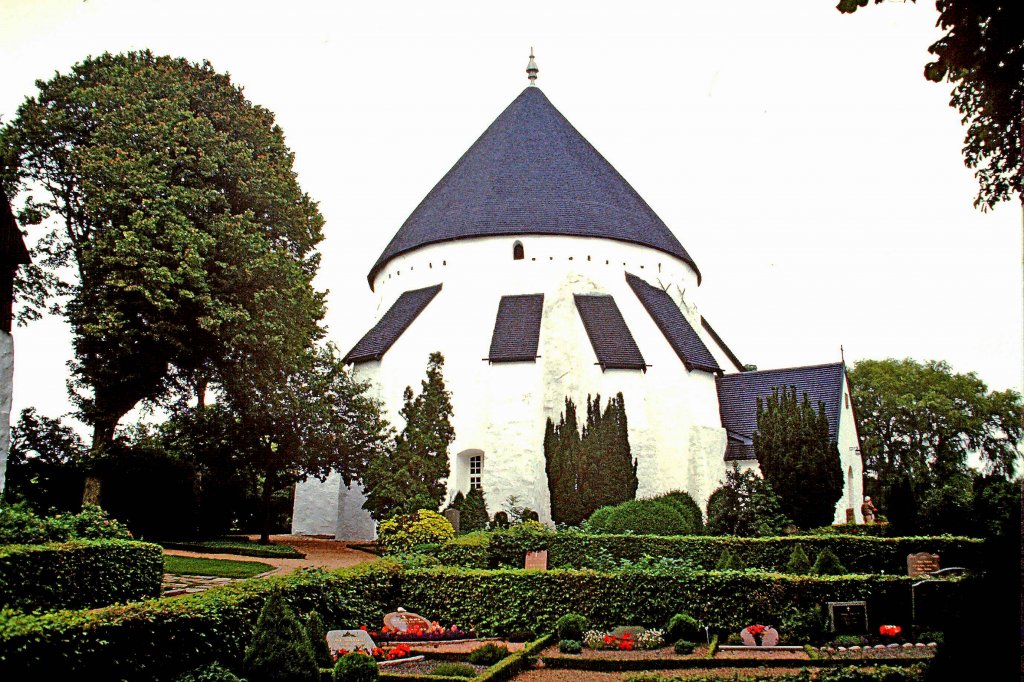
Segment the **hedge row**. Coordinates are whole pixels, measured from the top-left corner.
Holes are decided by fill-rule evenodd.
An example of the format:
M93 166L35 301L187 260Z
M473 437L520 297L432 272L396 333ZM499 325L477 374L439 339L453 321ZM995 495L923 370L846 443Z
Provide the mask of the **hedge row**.
M159 596L163 570L162 549L154 544L121 540L80 540L46 545L0 545L0 606L24 611L91 608Z
M823 549L830 549L848 570L855 573L882 573L902 575L906 573L906 558L908 554L926 551L940 554L942 567L959 566L976 569L983 541L975 538L945 536L884 538L841 535L818 535L763 538L744 538L724 536L686 536L592 535L574 532L509 538L507 534L473 534L446 544L434 553L443 564L471 568L521 567L524 552L539 549L549 550L549 566L568 568L601 567L599 561L638 561L647 556L678 559L697 568L711 571L726 548L739 556L747 567L775 571L783 571L794 547L800 544L812 560Z
M237 582L196 595L146 601L94 611L67 611L39 614L0 612L0 679L22 679L28 670L38 679L128 679L173 680L181 674L215 661L239 670L246 644L250 641L260 609L271 590L280 589L291 607L301 614L316 609L327 624L348 624L379 623L399 602L399 570L391 563L376 562L337 572L302 570L285 576Z
M301 614L316 608L330 627L379 624L384 614L400 606L446 624L452 623L490 633L530 628L540 632L550 628L557 618L572 610L585 614L598 629L626 624L661 627L675 612L687 611L715 628L734 631L755 622L775 622L791 608L805 609L827 601L867 600L873 627L880 622L904 622L910 607L910 578L878 575L810 577L748 572L687 572L676 575L555 570L546 572L518 570L484 571L441 568L402 571L394 563L382 561L333 572L307 570L284 576L236 583L193 596L156 600L98 610L39 614L0 613L0 679L21 679L27 670L40 679L92 678L165 680L214 661L238 669L261 607L272 589L280 589L289 605Z

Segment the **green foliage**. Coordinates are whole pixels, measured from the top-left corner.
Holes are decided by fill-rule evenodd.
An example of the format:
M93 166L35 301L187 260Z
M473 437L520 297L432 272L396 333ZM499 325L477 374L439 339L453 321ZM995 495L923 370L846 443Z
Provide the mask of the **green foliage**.
M827 639L826 629L827 625L825 612L821 605L816 605L806 609L789 609L781 616L778 629L784 643L796 645L810 643L819 643Z
M77 509L81 501L83 474L82 464L88 449L76 431L59 420L39 415L33 407L23 409L17 422L11 426L11 438L4 492L6 500L23 500L37 513L45 513L51 509L66 510Z
M488 643L472 651L467 658L468 662L475 665L490 666L505 658L510 654L507 646Z
M548 418L545 428L544 449L553 521L578 526L598 508L634 499L638 485L636 473L637 463L633 458L628 440L628 428L623 396L620 392L614 399L610 399L602 413L599 394L592 400L587 396L587 420L579 433L575 404L566 397L565 409L557 426Z
M698 621L687 613L676 613L668 621L665 627L665 641L669 643L681 640L698 640L704 632Z
M565 639L560 641L559 642L559 652L567 654L581 654L583 646L580 640Z
M793 386L792 390L776 387L766 400L758 399L757 428L753 438L753 445L764 479L779 496L782 512L802 528L813 528L829 523L834 517L836 504L843 493L844 477L837 447L830 437L828 422L823 401L814 409L805 393L800 401Z
M308 633L293 610L288 606L279 591L273 591L260 612L253 637L246 649L244 667L249 682L319 682L319 670Z
M694 529L692 534L697 535L703 534L704 530L704 522L703 513L700 507L690 494L684 491L674 491L655 497L654 500L662 501L671 505L686 519L688 526Z
M967 466L968 454L978 452L987 476L1007 480L1015 474L1021 452L1019 444L1024 436L1024 427L1019 418L1024 402L1016 391L991 391L974 373L957 374L946 362L885 359L859 361L849 373L854 411L862 444L865 472L865 488L898 532L910 533L949 523L951 532L974 515L963 511L972 505L970 479L975 477ZM973 519L982 528L988 520Z
M212 663L185 674L177 678L176 682L245 682L219 663Z
M657 535L672 536L698 534L703 530L703 519L699 508L689 495L683 492L673 492L658 497L642 500L631 500L609 507L603 507L595 512L587 521L587 528L590 532L614 534L631 533L646 535Z
M826 547L818 555L809 572L813 575L819 576L826 575L844 575L848 573L847 569L842 564L836 555L830 549Z
M457 493L449 507L460 511L459 523L461 532L470 532L487 529L489 520L483 488L472 488L468 495L463 495L461 491Z
M168 555L164 559L164 572L179 575L197 575L236 578L249 578L270 571L273 567L266 563L251 561L241 561L225 559L214 559Z
M715 570L724 571L731 570L733 571L744 570L747 566L740 555L727 548L721 554L715 566Z
M800 575L805 575L811 570L811 563L805 551L801 545L795 545L785 566L785 572Z
M378 451L370 457L362 480L367 499L363 506L378 521L388 518L397 513L412 513L419 509L438 509L446 491L446 480L449 476L448 450L455 436L451 421L452 413L451 394L445 387L442 371L445 358L438 352L430 353L427 371L427 378L421 382L421 392L416 396L408 386L403 395L404 403L400 413L405 422L402 432L396 437L393 452Z
M492 532L487 547L489 560L487 565L495 567L502 566L522 567L525 553L547 549L557 534L545 525L537 521L527 521L509 527Z
M558 640L569 640L582 641L584 632L588 629L589 622L586 617L578 613L567 613L561 617L556 621L554 631Z
M333 679L337 682L373 682L379 678L379 672L377 663L372 657L362 652L352 652L339 658L333 669Z
M162 551L157 545L123 540L77 540L68 542L39 545L0 545L0 606L30 611L34 609L47 610L92 608L153 597L159 594L163 571Z
M749 537L767 537L779 535L784 527L790 523L789 519L783 514L779 497L767 482L751 470L740 471L737 465L727 468L725 484L712 493L707 504L707 533L714 535L731 535Z
M692 654L696 647L695 641L679 640L675 641L673 648L674 652L678 655L688 655Z
M33 544L81 539L131 539L131 534L125 526L116 520L111 518L99 507L92 505L83 506L82 511L76 514L63 513L48 517L39 517L24 503L11 505L0 505L0 544Z
M453 539L455 535L452 525L442 514L425 509L421 509L409 514L398 515L379 524L378 531L378 543L385 550L389 552L407 551L417 544L440 542Z
M181 549L201 553L224 553L266 558L305 558L304 554L293 547L283 543L260 544L243 536L244 537L229 537L211 540L181 541L169 541L161 540L158 544L167 549Z
M431 673L431 675L438 676L456 677L469 678L476 677L476 671L471 665L455 662L444 662L438 664Z
M306 616L304 620L304 625L318 668L329 668L333 667L332 653L327 643L326 634L327 630L321 617L316 610L311 610Z

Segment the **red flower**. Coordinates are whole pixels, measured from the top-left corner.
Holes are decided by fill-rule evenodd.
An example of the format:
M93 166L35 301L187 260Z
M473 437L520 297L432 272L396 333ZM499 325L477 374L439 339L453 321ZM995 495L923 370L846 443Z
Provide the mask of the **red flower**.
M363 631L367 631L367 626L363 625L359 628Z
M748 627L747 629L750 634L755 636L759 635L765 631L766 627L760 624L756 624Z
M902 628L897 625L882 625L879 629L880 634L884 636L892 637L896 637L902 632Z

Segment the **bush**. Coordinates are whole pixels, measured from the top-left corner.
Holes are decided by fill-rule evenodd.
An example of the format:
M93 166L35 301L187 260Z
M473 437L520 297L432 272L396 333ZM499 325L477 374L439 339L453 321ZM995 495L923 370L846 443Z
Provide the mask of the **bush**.
M490 567L504 566L523 567L525 552L544 550L557 535L548 527L537 521L526 521L492 533L488 545Z
M731 570L744 570L747 566L741 557L727 548L722 553L715 567L719 571Z
M559 641L559 652L567 654L581 654L583 646L581 642L577 640L567 640L569 639Z
M655 498L654 501L664 501L672 506L683 515L692 530L689 534L699 535L704 532L704 525L703 512L700 507L689 493L682 491L673 491Z
M381 523L378 528L378 543L386 552L398 552L407 551L417 544L445 542L454 538L455 534L451 523L442 515L430 510L421 509L414 513L396 516Z
M680 640L697 640L704 632L698 621L687 613L677 613L670 618L665 628L665 636L666 642L671 643Z
M121 540L78 540L69 542L40 545L14 545L0 546L0 605L27 611L36 609L45 610L94 608L159 596L163 572L162 548L152 544Z
M826 639L826 624L825 612L821 605L816 605L806 609L790 609L785 612L780 621L779 629L782 640L786 643L793 644L818 643Z
M795 545L790 555L790 557L785 567L785 572L797 575L805 575L811 570L811 564L809 558L801 545Z
M373 682L379 678L379 670L376 661L370 656L361 652L352 652L339 658L333 669L333 679L337 682Z
M467 678L476 677L476 670L471 666L466 664L453 662L445 662L437 665L430 674L436 676L458 677Z
M0 544L37 544L82 539L131 539L131 534L125 525L112 518L97 505L84 505L82 511L76 514L58 514L52 517L39 517L24 504L0 506Z
M696 647L695 642L684 640L677 640L673 646L674 652L679 655L687 655L692 654Z
M656 499L650 500L631 500L614 506L604 518L601 526L597 527L594 523L590 524L591 529L597 532L613 534L630 533L645 535L653 535L672 536L696 533L694 523L688 520L672 504Z
M307 632L292 609L286 604L280 592L276 591L271 593L260 613L252 639L245 652L244 667L249 682L319 682L319 670L314 652Z
M217 663L213 663L185 674L177 678L176 682L245 682L228 669Z
M847 569L842 565L834 553L830 549L826 548L819 553L809 573L816 576L831 575L844 575L848 573Z
M312 610L306 616L304 625L306 630L315 659L319 668L331 668L334 662L332 654L326 640L326 628L321 617L316 610Z
M584 632L588 629L588 621L586 617L578 613L567 613L558 619L555 624L555 634L558 640L571 640L582 641Z
M491 534L484 532L473 532L459 537L452 541L445 543L433 554L441 564L449 566L460 566L466 568L488 568L490 560L490 544Z
M516 643L530 642L537 638L534 630L524 629L517 629L509 632L506 638L509 642Z
M468 662L475 665L490 666L505 658L510 654L507 646L488 643L472 651L467 658Z

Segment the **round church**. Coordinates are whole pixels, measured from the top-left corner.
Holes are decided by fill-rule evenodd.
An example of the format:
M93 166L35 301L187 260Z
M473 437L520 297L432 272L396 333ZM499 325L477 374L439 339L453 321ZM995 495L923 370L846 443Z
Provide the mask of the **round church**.
M756 468L752 445L757 399L789 385L824 405L846 477L846 488L836 508L836 521L859 520L862 466L843 363L748 372L699 311L697 301L701 272L682 244L631 185L581 135L533 82L538 71L531 55L528 73L532 83L506 108L413 211L369 271L368 282L377 304L377 320L346 356L360 379L369 380L397 429L404 388L418 388L432 351L443 353L445 382L452 395L455 440L450 451L448 498L482 487L491 515L512 495L547 522L552 521L543 441L547 418L557 423L568 399L585 406L588 396L623 394L640 498L683 489L703 506L731 463ZM311 480L296 487L292 532L371 540L376 535L358 482L348 487L335 475L322 482Z

